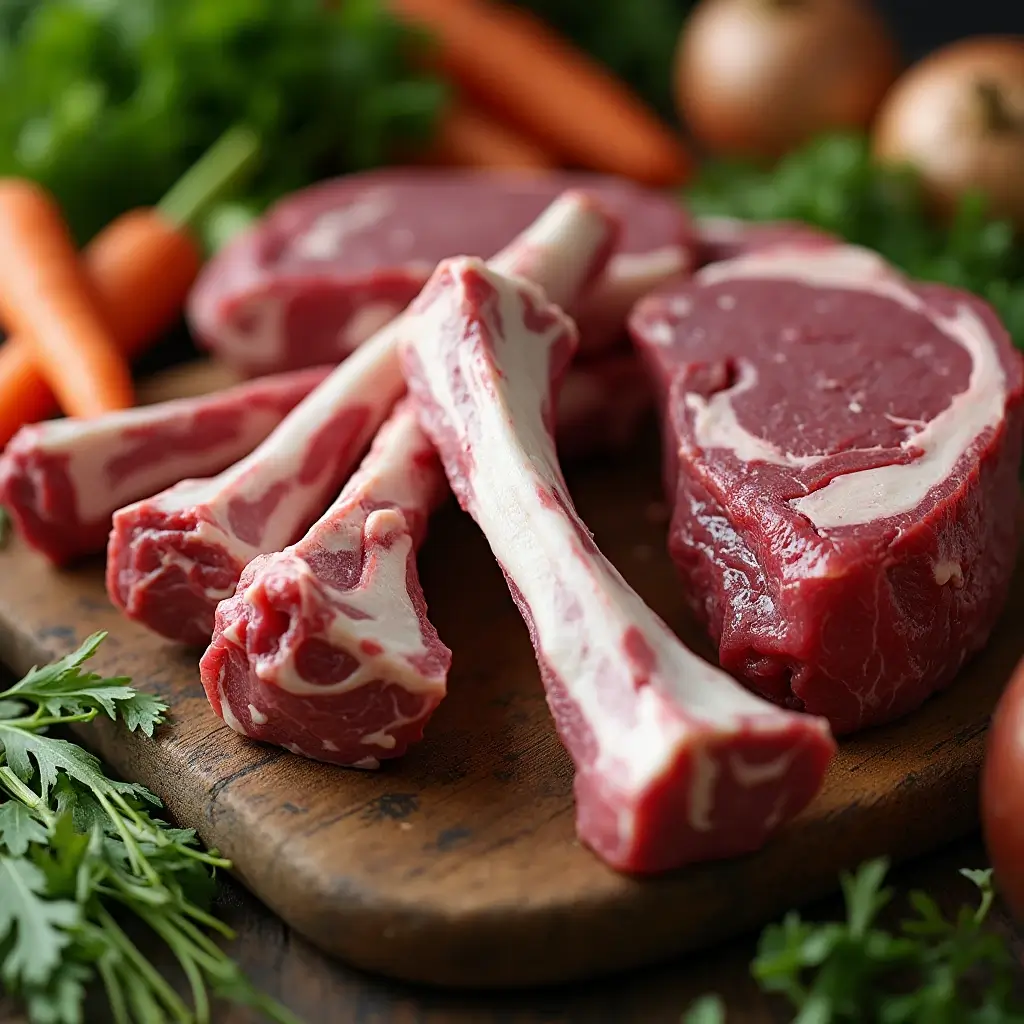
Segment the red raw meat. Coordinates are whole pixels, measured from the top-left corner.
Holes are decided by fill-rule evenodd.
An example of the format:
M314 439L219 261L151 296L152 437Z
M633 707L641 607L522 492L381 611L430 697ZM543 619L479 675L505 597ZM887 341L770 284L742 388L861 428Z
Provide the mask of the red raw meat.
M325 378L330 369L318 368L269 377L207 396L171 401L88 419L58 419L22 428L8 444L0 461L0 499L28 543L59 565L105 549L113 513L120 507L188 477L219 472L253 450L303 397Z
M276 428L252 454L215 478L187 481L115 513L108 552L107 589L112 601L130 617L170 639L198 645L209 642L217 602L231 596L245 565L259 554L282 550L314 522L351 472L369 442L406 388L397 359L397 336L405 329L400 316L352 354ZM585 195L567 193L494 259L495 266L534 277L565 302L572 302L601 276L618 239L618 224ZM572 232L571 247L565 242L565 232Z
M444 696L451 655L429 621L416 567L416 552L425 534L429 516L449 492L434 450L420 431L413 408L404 400L381 429L366 459L333 505L301 541L279 553L260 555L244 569L235 596L218 605L212 642L200 663L201 678L214 711L236 732L315 759L361 768L377 768L381 760L400 756L419 738L431 713Z
M279 202L257 226L225 247L205 268L189 300L189 321L194 333L207 348L244 373L255 374L342 359L396 315L415 297L440 258L462 253L489 256L530 225L556 197L566 190L586 190L623 221L624 230L618 251L600 288L577 310L586 349L597 351L622 338L629 309L642 294L691 268L694 239L687 212L675 198L616 178L576 172L553 172L542 176L500 172L386 169L348 176L314 186Z
M424 535L429 515L447 492L442 469L406 401L383 428L361 468L334 505L300 542L280 553L256 559L244 571L235 596L218 605L212 642L201 662L201 677L214 710L238 733L277 744L305 756L356 767L377 767L381 759L396 757L421 736L429 716L444 695L451 655L429 622L415 564L415 552ZM558 201L492 263L546 285L554 294L569 300L590 284L606 266L618 225L584 196L569 194ZM588 408L585 393L572 405L577 414Z
M734 855L758 848L772 831L803 808L818 789L834 747L825 721L783 710L759 698L689 651L645 604L601 553L573 507L557 460L551 428L553 394L576 346L575 324L536 287L501 274L474 258L444 260L412 307L402 343L403 366L424 429L440 453L451 488L488 540L529 629L558 731L576 766L577 828L582 839L616 869L653 873L697 860Z
M657 383L663 419L666 487L674 508L669 542L691 604L717 642L722 666L777 703L826 716L837 733L895 719L950 682L965 660L984 645L1005 601L1018 550L1018 474L1024 425L1022 361L992 310L978 298L944 286L910 283L872 252L848 246L758 252L705 267L692 282L668 289L640 303L630 327Z

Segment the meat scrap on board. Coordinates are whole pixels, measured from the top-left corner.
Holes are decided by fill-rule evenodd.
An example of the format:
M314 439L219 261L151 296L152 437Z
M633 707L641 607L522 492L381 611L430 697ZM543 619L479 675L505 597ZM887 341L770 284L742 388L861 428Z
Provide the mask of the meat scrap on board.
M0 460L0 499L28 543L58 565L105 549L114 512L121 507L189 477L219 472L250 452L330 371L324 367L271 376L198 398L183 398L85 419L68 418L52 420L22 428L7 445Z
M951 681L966 659L984 645L1004 605L1019 546L1018 481L1024 413L1023 361L991 308L979 298L944 286L909 282L874 253L851 246L807 246L760 250L705 267L691 281L666 288L639 303L630 330L656 381L664 434L666 492L673 506L670 550L685 582L683 591L718 646L721 665L774 702L827 717L841 734L904 715Z
M448 491L443 472L408 403L402 403L382 428L369 454L335 503L302 540L281 552L256 558L243 572L235 596L218 605L212 641L200 664L203 683L214 710L236 731L321 760L359 767L377 767L382 759L398 756L421 735L428 718L444 695L451 655L429 623L414 557L429 517ZM491 263L543 284L562 300L571 301L604 271L619 226L586 196L570 193L563 197ZM420 328L420 320L402 317L395 329L400 338Z
M797 813L817 792L834 747L826 721L774 707L689 651L601 554L574 508L560 470L551 429L553 394L578 342L575 324L537 288L470 257L443 261L411 308L401 344L404 370L424 428L439 451L451 488L487 538L529 629L558 733L574 761L578 833L598 854L616 868L639 872L666 870L696 860L733 855L757 848L774 829Z
M259 554L279 551L299 537L318 518L347 479L375 433L405 390L395 347L405 318L398 317L352 354L308 395L251 454L217 476L184 482L120 510L114 516L107 563L107 589L112 601L130 617L169 639L204 645L211 639L216 603L231 596L245 565ZM494 259L494 265L531 276L569 306L598 279L614 250L619 225L585 194L567 193Z

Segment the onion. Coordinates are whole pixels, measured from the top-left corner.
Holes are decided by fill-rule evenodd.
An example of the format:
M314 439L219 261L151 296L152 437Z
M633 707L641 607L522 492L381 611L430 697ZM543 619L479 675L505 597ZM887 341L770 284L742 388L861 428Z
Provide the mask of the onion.
M881 19L866 0L701 0L684 26L675 59L675 91L677 106L696 140L716 154L773 159L825 129L865 128L897 73L897 51Z
M933 53L903 75L886 98L878 116L872 145L878 161L910 164L920 173L925 190L940 211L948 213L967 190L979 190L987 196L990 210L1024 228L1024 38L983 37L960 41Z

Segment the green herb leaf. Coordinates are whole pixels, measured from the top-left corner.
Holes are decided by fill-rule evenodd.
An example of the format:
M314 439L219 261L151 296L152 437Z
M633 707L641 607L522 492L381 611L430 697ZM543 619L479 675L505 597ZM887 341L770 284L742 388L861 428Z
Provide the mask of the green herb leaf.
M82 669L104 637L98 633L65 659L34 670L0 696L0 849L0 902L0 974L6 988L23 1001L33 1024L81 1024L86 987L101 981L114 1019L121 1024L209 1021L209 990L257 1009L268 1019L294 1024L294 1016L255 990L237 967L208 936L209 929L229 937L231 931L209 914L217 868L229 866L212 851L203 852L192 830L173 828L148 812L160 801L141 785L109 779L98 759L72 742L45 734L51 724L88 721L100 712L148 734L163 720L164 704L131 688L126 678L101 678ZM119 921L126 914L134 917L168 945L190 983L193 1005L191 1009L139 951Z
M846 905L846 921L819 924L802 920L795 912L763 931L751 972L764 991L784 996L795 1010L794 1024L1022 1024L1024 1009L1014 1000L1014 961L999 936L983 927L994 897L991 871L961 871L980 889L978 907L963 906L954 919L947 918L933 898L917 890L908 895L913 914L895 933L879 926L879 912L891 901L892 891L883 887L888 862L874 859L841 879ZM706 997L693 1006L683 1023L704 1022L703 1014L725 1013L716 997ZM706 1019L717 1022L723 1018L711 1016Z
M46 899L46 879L42 872L29 861L0 856L0 942L13 934L13 942L3 961L2 975L6 984L38 985L48 980L60 964L62 952L72 942L69 930L79 924L81 918L80 909L74 902Z
M440 80L422 69L423 37L400 24L379 0L324 3L320 0L72 0L18 0L16 16L8 14L10 2L0 4L0 90L6 99L0 111L0 174L31 177L56 195L79 241L84 242L126 209L154 204L233 125L243 126L260 140L260 157L248 185L258 206L327 175L380 165L396 154L415 150L430 138L447 93Z
M726 1024L726 1010L724 1001L718 995L707 995L700 998L694 1003L683 1017L682 1024Z
M44 844L47 840L47 831L26 806L13 800L0 804L0 846L6 847L7 851L14 857L21 857L27 852L31 844Z

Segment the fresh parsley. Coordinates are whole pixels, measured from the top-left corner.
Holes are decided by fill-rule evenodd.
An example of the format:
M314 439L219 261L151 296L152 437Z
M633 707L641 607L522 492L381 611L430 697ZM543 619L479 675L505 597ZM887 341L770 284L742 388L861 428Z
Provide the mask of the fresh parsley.
M251 180L252 196L261 204L327 175L376 166L429 139L446 94L445 86L418 60L425 40L391 16L382 0L215 0L2 0L0 10L0 174L30 177L54 192L79 241L85 241L127 208L154 204L230 125L245 125L260 138L262 159Z
M845 922L807 923L794 911L762 933L751 973L765 992L783 996L796 1011L792 1024L1024 1024L1024 1006L1013 997L1015 963L1003 940L984 925L994 899L991 871L967 870L960 872L978 888L978 905L962 907L954 919L947 919L932 897L919 890L909 893L912 915L891 931L879 925L879 913L892 901L893 891L882 886L889 866L884 858L865 863L854 874L844 874L841 879L846 908ZM725 1024L727 1017L722 999L712 994L697 1001L684 1017L684 1024Z
M110 779L97 758L73 742L47 734L50 727L87 722L102 714L148 736L163 722L166 704L134 689L126 678L104 678L84 668L106 635L99 633L88 638L77 651L45 667L34 669L0 695L0 983L23 1003L32 1024L81 1024L86 988L98 983L105 992L115 1024L201 1024L210 1020L210 994L255 1007L270 1020L298 1024L288 1011L254 989L209 933L231 938L230 930L210 914L215 869L230 866L213 851L203 852L193 831L173 828L154 814L161 801L141 785ZM173 952L191 991L190 1006L145 957L124 927L132 920L146 927Z
M945 283L976 293L993 304L1019 347L1024 347L1024 249L1009 223L988 217L981 196L965 197L951 225L939 224L926 206L914 174L910 170L881 167L872 160L868 138L858 134L831 134L817 138L768 169L742 163L710 162L685 197L694 214L730 216L754 221L797 220L812 224L851 242L873 249L915 278Z

